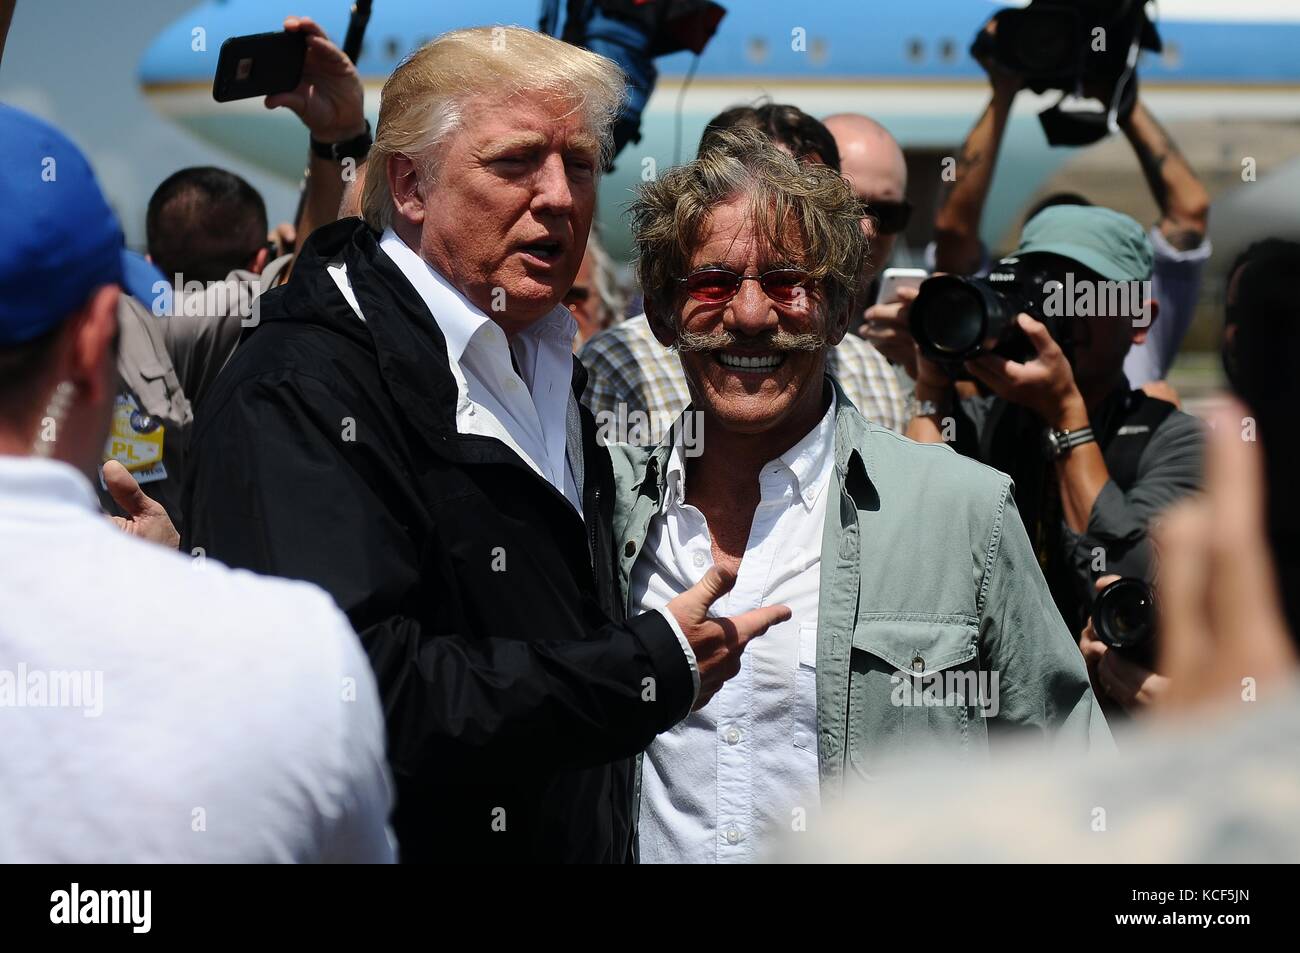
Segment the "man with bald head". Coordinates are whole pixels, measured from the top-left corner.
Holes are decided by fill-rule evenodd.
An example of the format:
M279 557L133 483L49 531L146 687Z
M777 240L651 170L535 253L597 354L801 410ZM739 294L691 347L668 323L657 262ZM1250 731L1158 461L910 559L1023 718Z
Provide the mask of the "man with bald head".
M823 122L834 137L840 153L842 172L862 206L862 228L868 239L869 251L854 306L852 331L866 338L893 363L908 367L915 359L911 336L898 318L901 301L874 303L879 289L878 277L893 256L898 235L906 228L913 208L906 200L907 170L904 154L897 141L884 126L863 114L841 113L827 117Z
M907 170L904 154L898 143L885 127L865 115L842 113L825 118L824 123L836 141L840 154L842 174L847 178L854 193L864 205L863 227L870 244L868 263L871 280L864 282L863 295L871 284L892 257L898 234L906 228L912 208L906 200Z

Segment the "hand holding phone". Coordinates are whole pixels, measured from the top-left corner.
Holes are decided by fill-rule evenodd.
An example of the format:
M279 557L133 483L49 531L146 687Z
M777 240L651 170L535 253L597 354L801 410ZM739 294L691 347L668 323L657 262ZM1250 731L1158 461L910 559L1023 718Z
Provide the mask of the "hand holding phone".
M305 33L285 31L248 35L229 38L221 45L213 87L213 100L224 102L288 92L299 86L307 54L307 37Z
M895 302L899 300L898 290L905 287L913 289L918 289L921 283L929 277L929 271L919 268L891 268L886 269L882 274L879 293L875 304L885 304Z
M908 313L920 285L929 275L924 269L908 268L888 268L882 275L877 303L867 309L860 334L892 363L902 366L914 380L917 375L916 347L908 326Z

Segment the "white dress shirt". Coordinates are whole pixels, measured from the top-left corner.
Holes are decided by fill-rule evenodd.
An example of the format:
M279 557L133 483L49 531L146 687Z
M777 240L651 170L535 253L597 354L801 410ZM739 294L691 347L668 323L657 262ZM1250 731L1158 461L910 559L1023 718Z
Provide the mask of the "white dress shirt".
M714 605L715 614L730 616L763 606L786 604L792 609L792 619L774 626L744 649L740 673L728 681L706 706L654 740L644 757L639 846L643 862L747 862L759 856L777 834L799 829L819 804L815 682L820 556L832 468L835 400L825 416L799 443L760 470L760 497L734 588ZM671 454L666 473L666 493L660 513L652 519L646 543L631 573L632 608L639 611L658 607L699 580L712 564L710 529L701 511L685 502L685 464L679 444Z
M78 471L58 461L0 455L0 853L0 862L40 863L392 861L393 849L386 826L391 805L383 717L369 661L345 618L325 593L311 584L259 577L127 536L101 515L93 487Z
M572 394L573 356L572 347L578 324L562 304L508 341L503 329L469 301L389 228L381 237L380 245L412 284L436 320L446 342L449 365L458 385L457 429L461 432L495 437L510 446L520 458L566 497L581 514L582 502L566 453L567 421Z

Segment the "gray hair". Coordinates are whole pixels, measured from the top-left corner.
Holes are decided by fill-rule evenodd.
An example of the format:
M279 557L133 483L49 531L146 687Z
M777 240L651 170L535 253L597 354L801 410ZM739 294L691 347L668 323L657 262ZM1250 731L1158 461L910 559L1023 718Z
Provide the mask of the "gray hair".
M677 327L676 312L682 298L678 279L685 275L694 249L715 206L737 197L748 196L751 222L760 241L779 257L807 271L824 308L827 325L847 318L868 246L860 225L860 206L844 178L824 165L802 163L784 153L759 132L743 127L717 132L706 150L690 163L672 169L657 180L642 184L631 207L632 229L637 251L636 273L646 299L648 316L670 327Z

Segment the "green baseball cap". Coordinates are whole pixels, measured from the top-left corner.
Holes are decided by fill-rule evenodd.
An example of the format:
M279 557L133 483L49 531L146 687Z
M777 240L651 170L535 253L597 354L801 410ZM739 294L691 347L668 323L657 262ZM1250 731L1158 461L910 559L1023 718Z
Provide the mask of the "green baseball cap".
M1129 216L1110 209L1094 206L1059 205L1046 208L1025 223L1019 248L1012 255L1019 257L1034 254L1054 254L1074 260L1108 280L1117 281L1147 280L1152 276L1154 252L1145 230L1138 222Z

